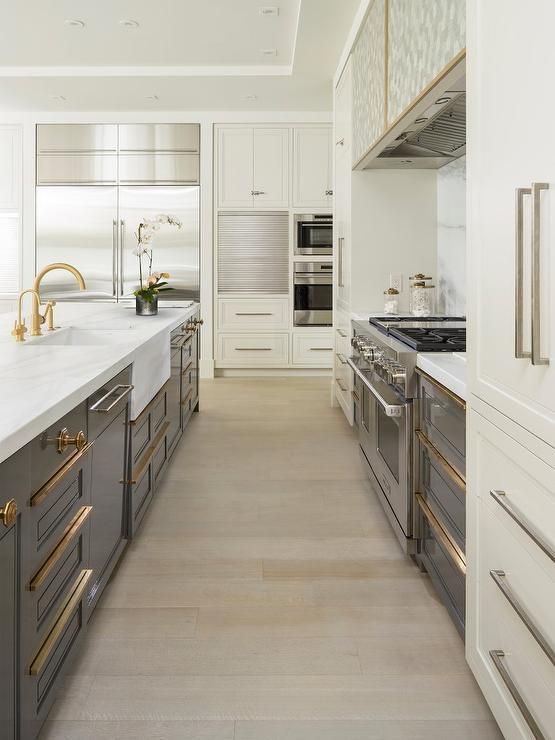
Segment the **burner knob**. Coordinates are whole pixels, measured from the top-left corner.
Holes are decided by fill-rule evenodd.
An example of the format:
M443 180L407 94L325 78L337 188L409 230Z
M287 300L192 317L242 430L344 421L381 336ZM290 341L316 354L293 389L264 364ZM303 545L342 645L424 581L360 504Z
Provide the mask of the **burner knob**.
M407 370L402 366L398 365L391 371L391 382L395 385L404 385L406 382Z

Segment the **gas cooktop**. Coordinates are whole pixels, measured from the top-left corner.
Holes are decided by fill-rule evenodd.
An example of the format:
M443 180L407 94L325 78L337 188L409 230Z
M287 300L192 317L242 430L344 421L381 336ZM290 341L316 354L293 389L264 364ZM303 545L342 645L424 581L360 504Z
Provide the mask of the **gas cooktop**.
M464 352L466 348L466 325L464 317L440 316L417 317L408 315L401 316L377 316L369 318L369 323L377 328L381 333L394 338L416 351L423 352Z

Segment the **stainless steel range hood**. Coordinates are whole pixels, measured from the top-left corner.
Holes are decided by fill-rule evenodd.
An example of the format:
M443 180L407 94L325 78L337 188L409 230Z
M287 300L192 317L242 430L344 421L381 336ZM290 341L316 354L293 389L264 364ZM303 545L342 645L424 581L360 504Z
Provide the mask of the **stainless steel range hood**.
M386 145L369 167L374 168L404 168L410 165L419 168L438 168L466 154L466 91L447 91L421 114L390 143Z

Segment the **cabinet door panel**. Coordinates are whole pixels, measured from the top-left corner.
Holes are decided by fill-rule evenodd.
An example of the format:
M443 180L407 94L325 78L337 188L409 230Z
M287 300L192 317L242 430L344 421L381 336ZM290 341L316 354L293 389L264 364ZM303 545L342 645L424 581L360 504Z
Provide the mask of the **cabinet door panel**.
M555 447L555 270L553 229L555 200L555 146L548 123L555 109L552 97L543 95L541 77L536 71L555 66L555 52L549 30L555 20L555 7L547 0L539 2L533 15L517 3L511 3L509 15L502 0L487 3L471 2L469 33L473 40L469 60L472 67L480 69L480 74L469 77L469 180L471 191L469 206L470 292L468 302L471 321L469 325L469 383L471 392ZM516 242L517 188L530 188L532 182L547 183L550 189L538 193L539 297L536 321L541 318L541 355L549 359L551 364L533 365L530 357L516 358L515 295L518 272L515 263ZM522 200L522 329L524 350L529 353L532 318L531 263L532 241L532 196L524 194ZM537 140L546 140L545 148L529 147L527 142L532 136ZM519 105L515 107L507 98L515 89L519 89ZM504 13L504 32L499 34L499 13ZM514 54L515 45L528 50L526 55Z
M220 129L218 139L218 203L221 208L253 208L253 169L254 165L253 128L231 128L229 129Z
M3 596L0 600L0 632L2 636L2 659L0 663L0 737L4 740L15 740L16 655L17 599L16 577L17 571L17 529L15 525L6 531L2 526L0 532L0 592Z
M388 19L388 122L394 121L441 71L465 46L465 0L389 0ZM496 62L494 66L496 70L500 68Z
M2 126L0 129L0 160L2 163L2 168L0 168L0 210L18 210L21 198L20 188L21 184L21 135L19 127L13 126Z
M254 174L253 179L254 207L285 208L289 206L289 129L254 129Z
M327 128L300 128L294 130L294 207L319 208L328 206L331 202L332 178L331 145L331 131Z

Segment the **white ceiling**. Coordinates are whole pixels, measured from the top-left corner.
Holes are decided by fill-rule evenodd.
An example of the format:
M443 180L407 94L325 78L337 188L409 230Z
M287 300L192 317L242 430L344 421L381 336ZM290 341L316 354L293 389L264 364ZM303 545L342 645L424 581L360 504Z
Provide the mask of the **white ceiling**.
M329 110L331 106L331 82L337 61L360 0L93 0L26 0L22 2L0 0L2 39L0 46L0 111L27 110L57 111L193 110ZM278 16L260 14L262 7L279 7ZM125 27L118 22L127 18L138 22L138 27ZM71 19L82 21L85 27L69 26L63 21ZM263 50L275 50L275 55L262 54Z

